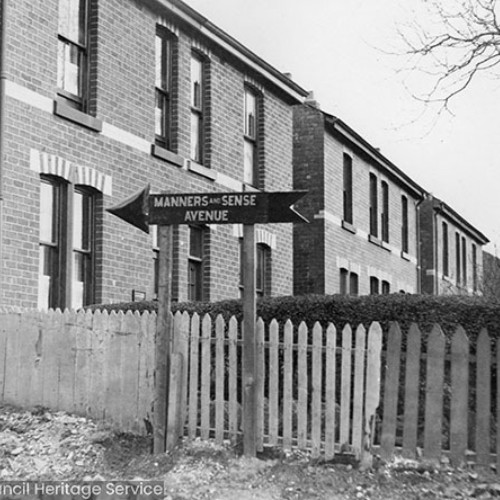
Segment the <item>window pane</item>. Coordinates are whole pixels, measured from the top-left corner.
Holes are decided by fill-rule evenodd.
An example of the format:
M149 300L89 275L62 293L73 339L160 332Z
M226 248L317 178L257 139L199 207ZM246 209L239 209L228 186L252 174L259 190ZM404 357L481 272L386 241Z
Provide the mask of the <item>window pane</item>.
M348 273L347 269L340 269L340 294L345 295L347 294L347 285Z
M155 121L155 134L160 138L167 140L167 135L168 125L167 121L168 117L168 101L165 95L157 90L156 93Z
M244 182L247 184L253 185L254 183L255 149L255 145L252 141L244 140Z
M74 194L73 215L73 249L89 251L90 247L91 219L91 196L88 194L76 191Z
M359 282L358 275L355 273L351 273L350 276L350 294L354 296L357 296L359 292Z
M59 0L59 34L63 35L66 38L82 45L85 45L85 0Z
M198 58L192 55L191 62L191 106L197 109L201 109L202 105L202 72L203 66L202 61Z
M191 117L191 159L201 164L201 116L196 112L192 112Z
M76 96L82 96L81 81L82 53L80 48L75 45L61 41L59 41L58 52L58 87Z
M262 245L257 245L257 249L256 258L257 259L256 266L256 290L258 295L262 296L265 294L266 274L266 248Z
M190 241L189 256L201 259L203 255L203 249L202 245L203 241L203 232L201 228L195 227L190 227Z
M256 97L253 93L246 89L245 94L245 135L253 139L257 138L256 137Z
M49 243L55 243L56 239L55 230L56 223L55 222L55 201L56 199L55 186L42 181L40 191L40 240Z

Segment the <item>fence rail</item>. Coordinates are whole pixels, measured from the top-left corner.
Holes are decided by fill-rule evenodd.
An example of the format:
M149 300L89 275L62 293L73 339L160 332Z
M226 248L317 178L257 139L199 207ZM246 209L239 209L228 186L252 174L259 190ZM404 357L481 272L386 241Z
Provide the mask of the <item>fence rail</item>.
M445 335L438 325L428 334L413 325L404 333L395 322L384 335L379 325L336 328L333 324L327 326L271 322L257 322L257 450L266 445L309 449L314 457L332 458L340 449L360 454L373 443L387 458L397 452L412 457L420 447L425 458L438 459L446 452L454 465L473 460L480 466L488 466L500 456L497 415L500 404L500 348L485 330L471 343L461 326L451 335ZM154 341L156 326L156 314L51 311L0 314L0 394L3 402L29 407L40 405L106 420L124 431L145 433L150 422L154 392ZM242 429L243 395L241 366L242 346L241 326L234 317L229 320L176 313L174 322L167 433L171 445L182 434L192 437L238 440Z

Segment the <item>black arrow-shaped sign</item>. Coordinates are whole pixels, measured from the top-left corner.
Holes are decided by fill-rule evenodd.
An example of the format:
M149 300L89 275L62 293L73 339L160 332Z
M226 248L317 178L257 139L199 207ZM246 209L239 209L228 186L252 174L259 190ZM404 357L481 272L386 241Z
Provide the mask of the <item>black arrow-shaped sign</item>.
M148 233L147 225L206 224L218 224L241 223L246 224L308 222L305 218L294 210L292 205L307 193L306 191L274 192L187 193L165 193L149 195L149 186L108 211Z

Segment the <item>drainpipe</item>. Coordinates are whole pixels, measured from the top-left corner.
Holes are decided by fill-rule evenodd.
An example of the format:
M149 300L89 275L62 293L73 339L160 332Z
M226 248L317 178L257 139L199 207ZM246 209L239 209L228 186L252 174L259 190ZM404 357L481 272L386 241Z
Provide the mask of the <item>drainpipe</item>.
M425 193L417 202L415 205L416 223L416 247L417 271L417 293L420 294L422 293L422 285L423 275L421 259L421 236L420 232L421 228L420 219L420 206L425 199Z
M3 283L2 277L3 263L3 224L4 182L5 145L5 112L6 96L5 85L7 76L6 73L6 56L7 50L6 45L7 35L6 37L7 15L7 0L1 0L1 4L0 47L0 306L1 302Z

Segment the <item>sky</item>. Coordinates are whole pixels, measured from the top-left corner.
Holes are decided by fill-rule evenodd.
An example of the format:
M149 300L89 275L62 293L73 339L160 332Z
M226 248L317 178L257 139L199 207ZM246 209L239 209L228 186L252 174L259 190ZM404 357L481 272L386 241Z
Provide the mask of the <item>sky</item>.
M280 71L292 73L292 79L304 89L311 91L323 110L340 118L426 190L444 201L490 239L485 249L500 256L500 160L497 150L500 110L500 81L485 74L451 102L451 113L438 114L437 109L414 98L414 94L425 77L418 71L401 71L407 64L401 54L401 41L397 29L413 15L408 10L409 2L394 0L313 0L307 2L295 0L185 0L190 6Z

